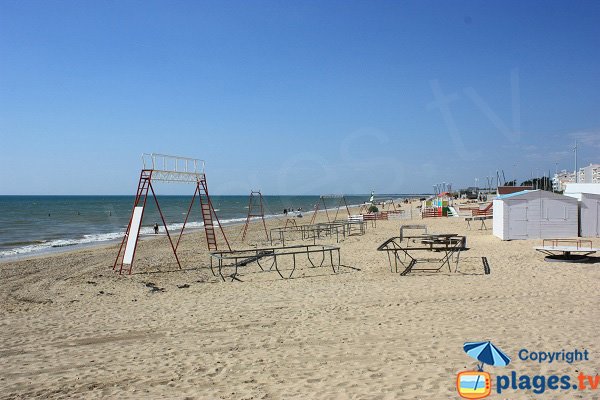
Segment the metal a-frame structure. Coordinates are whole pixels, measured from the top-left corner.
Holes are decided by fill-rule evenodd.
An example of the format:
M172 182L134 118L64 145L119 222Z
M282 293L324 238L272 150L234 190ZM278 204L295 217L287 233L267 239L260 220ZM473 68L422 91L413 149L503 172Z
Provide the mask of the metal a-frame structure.
M181 264L177 254L177 249L184 232L185 227L197 196L204 224L207 246L210 251L218 250L218 244L215 229L215 221L221 233L224 241L228 249L231 249L229 243L214 209L208 191L206 179L204 161L195 159L153 153L148 154L142 154L143 167L140 176L131 216L112 269L121 274L125 272L131 274L147 201L150 193L154 200L177 264L181 269ZM175 243L169 231L152 183L156 181L195 184L195 190L182 227Z
M348 216L351 216L350 211L344 195L321 195L318 200L314 207L314 211L311 220L310 225L314 224L317 214L320 209L322 204L324 210L327 217L328 222L332 222L329 216L328 209L326 204L326 200L333 199L338 199L335 216L333 220L337 220L338 214L342 206L345 206L346 211Z
M379 211L390 211L395 212L401 210L401 205L396 203L398 202L392 197L385 197L377 198L375 197L372 201L366 202L362 204L359 213L368 213L368 209L372 206L378 207Z
M264 214L263 197L259 189L258 191L251 191L249 199L248 211L247 218L243 230L242 238L242 242L244 241L247 233L251 218L259 217L261 218L267 241L269 238L264 218ZM258 204L255 199L258 196Z

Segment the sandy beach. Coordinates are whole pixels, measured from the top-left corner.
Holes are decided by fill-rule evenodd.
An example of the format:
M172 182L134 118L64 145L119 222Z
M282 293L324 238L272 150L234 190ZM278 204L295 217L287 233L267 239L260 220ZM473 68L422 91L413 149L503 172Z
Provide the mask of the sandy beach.
M597 333L600 297L600 264L550 263L532 248L542 240L501 242L490 230L467 229L463 218L438 218L377 221L377 228L369 227L364 236L350 236L340 241L342 263L361 270L343 269L338 275L323 267L316 273L298 270L294 279L283 280L275 273L256 273L257 268L250 266L240 282L223 282L208 270L209 259L202 231L185 236L179 252L184 270L178 270L164 236L140 242L132 276L120 276L111 271L118 246L109 245L0 264L0 399L40 398L314 399L437 399L458 398L455 385L457 372L476 368L476 361L465 354L462 348L464 342L491 340L513 359L507 367L486 367L491 374L570 375L574 381L580 371L590 376L600 373L600 344ZM430 232L466 234L469 250L463 253L460 272L416 273L403 276L391 272L386 255L376 250L378 245L398 233L400 224L426 224ZM546 363L520 360L517 355L522 348L532 351L589 350L589 361ZM544 398L596 398L600 392L546 391ZM492 393L491 398L529 399L539 397L530 390L508 390L501 395ZM234 248L249 247L239 242L241 225L226 228ZM250 242L263 246L258 225L251 227ZM492 273L485 276L479 260L483 256L488 258ZM268 227L281 226L282 220L271 220ZM335 239L327 238L317 244L335 244ZM594 247L600 247L600 239L594 239Z
M293 400L600 399L600 1L330 1L134 1L0 0L0 400L60 399ZM291 226L290 220L306 227L272 238L267 232ZM412 231L400 241L402 225L425 225L426 232ZM247 218L253 218L244 240Z

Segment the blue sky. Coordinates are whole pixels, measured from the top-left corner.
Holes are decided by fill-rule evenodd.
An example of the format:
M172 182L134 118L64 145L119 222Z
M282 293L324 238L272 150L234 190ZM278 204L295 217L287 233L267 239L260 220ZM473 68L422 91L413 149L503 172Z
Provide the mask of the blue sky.
M132 194L136 187L142 152L158 152L206 159L209 188L217 194L246 194L253 188L269 194L368 193L372 188L381 193L430 192L434 183L452 182L455 188L473 185L503 169L507 178L523 180L534 174L574 167L572 144L579 139L579 166L600 160L600 1L536 1L414 1L3 1L0 7L0 194ZM188 189L171 186L160 189L166 193L185 193Z

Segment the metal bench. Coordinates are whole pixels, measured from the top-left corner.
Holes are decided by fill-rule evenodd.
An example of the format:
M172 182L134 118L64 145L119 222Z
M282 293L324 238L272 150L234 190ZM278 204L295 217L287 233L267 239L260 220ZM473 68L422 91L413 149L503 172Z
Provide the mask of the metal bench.
M493 219L493 215L473 215L475 216L465 217L465 221L467 222L467 229L471 229L470 221L480 221L481 223L479 230L487 230L487 227L485 223L486 220Z

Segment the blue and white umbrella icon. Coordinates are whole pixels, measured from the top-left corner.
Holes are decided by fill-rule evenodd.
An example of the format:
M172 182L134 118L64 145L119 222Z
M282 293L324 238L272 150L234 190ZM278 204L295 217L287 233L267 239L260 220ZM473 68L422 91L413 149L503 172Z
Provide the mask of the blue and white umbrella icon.
M477 366L479 371L483 371L483 365L486 364L494 366L506 366L511 362L510 358L488 340L484 342L468 342L463 345L464 351L470 356L481 362L481 365ZM477 388L478 383L480 376L478 375L474 387Z
M463 349L467 354L481 362L481 365L477 367L481 371L483 371L483 365L486 364L494 366L505 366L510 363L511 359L489 341L483 342L468 342L464 344Z

